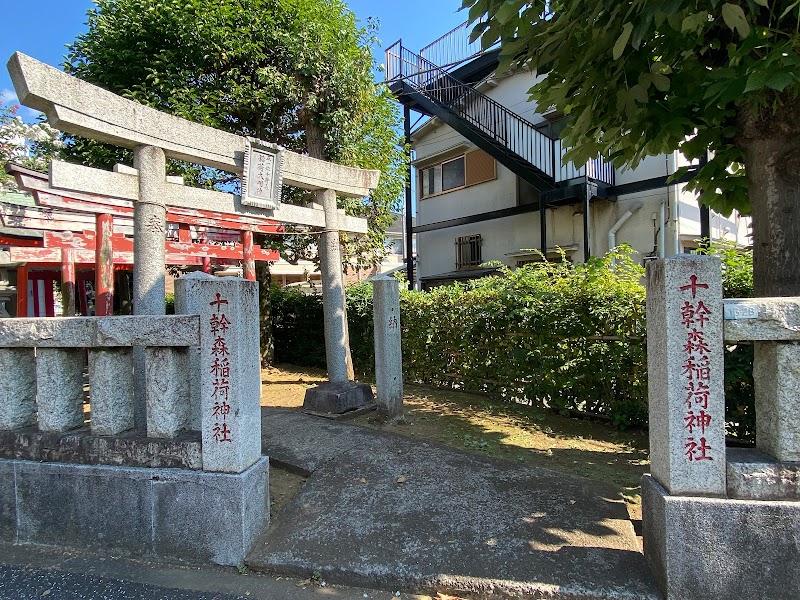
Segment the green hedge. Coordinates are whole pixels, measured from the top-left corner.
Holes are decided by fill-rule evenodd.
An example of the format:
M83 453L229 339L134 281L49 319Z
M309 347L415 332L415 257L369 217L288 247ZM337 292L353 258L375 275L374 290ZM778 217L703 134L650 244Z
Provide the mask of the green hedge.
M554 410L564 414L587 413L605 418L620 428L646 426L647 416L645 289L640 283L644 270L631 260L629 248L620 248L614 253L576 266L566 261L532 264L512 271L501 267L500 276L418 292L401 291L401 315L405 380L466 391L488 393L511 401ZM321 297L274 287L272 294L276 361L325 368ZM726 352L726 384L730 433L748 438L753 435L752 384L752 346L739 346ZM371 284L361 283L348 287L347 298L351 349L357 374L363 379L371 378L374 362ZM726 295L747 295L748 257L728 248L719 246L712 251L723 258Z
M437 288L430 293L402 291L401 299L404 369L407 380L464 390L498 394L507 399L566 412L576 410L606 416L619 426L640 425L646 421L643 327L644 319L644 288L638 283L643 271L630 260L626 251L615 254L616 270L609 270L610 256L577 267L566 261L527 266L513 271L502 270L502 276L460 285ZM272 295L276 361L325 367L321 298L275 288ZM364 378L371 374L374 358L372 320L371 285L364 283L350 286L347 295L351 349L356 370Z
M295 289L271 287L273 336L275 349L275 360L279 363L287 363L303 366L326 368L324 339L322 299L320 295L305 295Z
M727 433L742 440L755 441L755 407L753 377L753 360L754 352L752 343L732 346L727 346L725 350L725 373L726 423ZM723 267L722 271L724 295L727 298L753 297L753 265L752 250L740 251L731 244L723 243L715 243L707 253L720 257Z
M577 266L565 261L529 265L513 271L502 269L500 277L482 279L469 285L438 288L427 294L405 294L403 303L404 357L407 376L414 380L440 386L496 394L513 401L550 408L566 413L575 410L608 417L619 426L642 425L646 420L646 381L644 331L644 289L639 282L643 270L631 261L627 252L621 252ZM612 259L616 259L616 269L609 269Z

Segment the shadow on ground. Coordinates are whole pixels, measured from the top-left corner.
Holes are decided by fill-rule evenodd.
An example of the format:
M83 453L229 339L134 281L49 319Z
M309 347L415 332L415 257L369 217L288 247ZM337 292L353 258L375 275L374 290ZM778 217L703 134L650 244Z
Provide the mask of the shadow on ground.
M464 594L568 598L658 598L616 486L454 449L393 434L316 418L288 410L264 409L264 452L277 462L310 473L307 482L276 518L246 561L251 568L296 575L318 572L330 581L411 591L446 591Z

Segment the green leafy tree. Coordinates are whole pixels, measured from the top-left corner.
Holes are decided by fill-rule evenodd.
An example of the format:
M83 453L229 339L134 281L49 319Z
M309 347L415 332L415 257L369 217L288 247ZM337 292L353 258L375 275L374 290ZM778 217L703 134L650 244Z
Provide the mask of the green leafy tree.
M735 208L753 216L755 287L757 295L800 295L800 74L800 3L796 0L627 0L463 0L471 21L477 23L471 35L486 47L501 40L501 70L524 67L546 75L529 93L540 106L554 106L572 118L562 137L572 149L564 159L582 162L600 154L611 158L617 166L635 166L646 156L679 150L689 159L710 158L688 185L700 193L701 200L725 215Z
M136 101L205 125L281 144L291 150L353 166L382 170L380 183L367 200L340 199L347 213L368 218L369 234L361 238L344 238L345 256L354 265L377 264L386 253L384 233L403 188L407 166L397 132L399 115L386 89L374 83L371 47L376 43L374 22L360 28L353 13L339 0L100 0L89 14L88 31L69 46L65 71ZM258 242L280 250L286 260L315 259L314 237L295 227L292 234ZM75 138L70 149L82 161L105 167L127 158L126 151ZM174 162L169 171L186 176L191 184L209 187L238 185L238 179L229 173ZM284 201L305 202L312 200L308 192L284 187ZM269 292L262 287L264 323L269 326ZM259 262L259 280L268 286L269 272Z
M375 264L384 256L384 231L391 221L390 213L402 191L406 166L396 129L400 118L386 89L374 84L371 46L376 43L374 22L362 28L341 0L221 0L211 3L201 0L99 0L95 9L89 12L89 30L68 47L66 71L124 96L190 120L238 134L249 135L347 165L379 169L385 174L367 202L356 200L342 201L348 213L368 217L371 233L364 239L348 240L349 259L355 264ZM76 153L96 164L111 164L125 157L124 152L77 139L73 146ZM195 184L209 187L237 181L230 174L183 165L172 165L172 171L188 175ZM308 237L300 236L277 245L289 261L308 258ZM296 190L287 190L289 201L309 201L308 195Z

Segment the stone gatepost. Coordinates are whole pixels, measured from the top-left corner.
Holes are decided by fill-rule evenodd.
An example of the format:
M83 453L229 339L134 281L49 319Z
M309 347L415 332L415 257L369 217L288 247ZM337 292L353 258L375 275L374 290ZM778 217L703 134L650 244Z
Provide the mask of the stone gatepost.
M386 276L377 276L371 280L373 287L373 309L375 360L375 369L378 409L382 417L388 420L401 419L403 412L403 380L401 338L399 292L399 284L394 278Z
M649 263L647 270L647 326L649 422L652 476L672 495L723 496L725 492L725 440L722 287L720 261L713 257L679 256Z
M193 350L190 370L198 375L190 382L193 410L199 411L193 420L199 422L202 435L203 470L224 473L242 473L261 458L260 365L260 349L258 299L258 283L238 278L218 278L202 273L193 273L175 281L176 310L181 313L200 315L200 346Z
M646 559L666 600L722 600L795 598L800 587L800 462L790 462L798 445L792 429L798 421L798 362L792 341L800 339L800 299L722 300L720 262L712 257L682 256L647 264L647 326L651 470L642 480L643 543ZM724 448L724 343L756 343L755 372L758 449Z

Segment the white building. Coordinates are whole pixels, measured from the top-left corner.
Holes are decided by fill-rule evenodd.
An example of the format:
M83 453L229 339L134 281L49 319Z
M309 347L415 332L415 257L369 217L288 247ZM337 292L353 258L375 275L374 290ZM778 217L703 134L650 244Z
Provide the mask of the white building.
M627 242L637 251L639 260L691 251L701 236L701 212L694 194L685 191L682 184L666 186L665 179L687 163L679 153L647 158L635 170L617 171L599 159L586 165L560 164L564 151L557 137L565 123L563 117L528 100L528 91L542 76L522 71L503 77L495 76L497 50L475 54L476 44L467 44L467 29L462 25L416 54L397 43L387 50L387 73L392 91L406 108L430 117L411 132L417 206L418 280L423 288L487 274L481 264L496 260L512 267L540 259L537 249L554 258L560 248L575 262L606 253L612 246ZM735 213L729 218L711 212L708 235L713 240L724 237L746 246L749 220ZM451 65L447 71L438 68L438 64Z
M406 268L405 248L406 244L406 233L403 226L404 215L394 213L392 222L385 232L386 255L382 257L381 262L372 268L356 269L350 268L345 271L345 282L350 283L364 280L379 274L392 273ZM292 285L321 293L321 275L317 265L312 261L300 260L295 263L291 263L282 258L271 265L270 270L273 281L282 287ZM415 236L412 235L412 244L415 244Z

